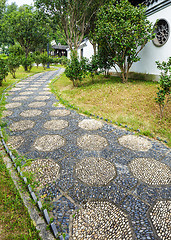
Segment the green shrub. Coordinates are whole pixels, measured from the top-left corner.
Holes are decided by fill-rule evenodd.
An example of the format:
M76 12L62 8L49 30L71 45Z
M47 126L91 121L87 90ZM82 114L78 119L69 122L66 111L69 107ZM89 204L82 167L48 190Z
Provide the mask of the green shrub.
M36 63L37 67L38 69L38 67L41 62L40 56L40 52L34 52L33 55L34 62Z
M93 82L94 79L94 76L98 74L98 70L99 66L98 68L99 63L97 55L93 56L92 56L91 60L87 65L87 69L91 76Z
M52 63L54 63L56 65L60 63L60 58L56 57L53 57L52 59Z
M8 74L8 73L9 69L8 71L7 60L7 56L4 54L0 54L0 87L2 84L2 82Z
M87 72L86 59L82 58L80 62L77 55L77 54L74 50L71 55L71 60L70 62L67 66L65 72L66 76L73 82L73 86L76 87L78 86L81 81L82 81L85 76Z
M171 56L168 61L169 62L164 62L164 60L161 64L159 61L156 61L157 67L160 71L161 70L160 78L159 82L160 86L158 89L157 95L156 99L155 99L159 106L160 110L160 116L162 119L163 115L164 109L167 104L170 100L171 92Z
M21 64L23 67L25 71L30 71L33 65L34 61L33 57L29 54L27 58L24 56L23 55Z
M51 59L48 55L47 52L45 52L40 55L40 60L42 64L44 69L46 69L46 66L49 62L50 64Z
M65 65L69 64L70 60L69 62L69 58L68 60L66 56L62 56L60 59L60 62L58 62L62 65L67 66Z
M19 56L15 56L12 54L10 54L8 58L8 61L7 62L9 71L13 77L14 78L16 78L16 74L15 76L16 71L19 67L21 63L21 57Z

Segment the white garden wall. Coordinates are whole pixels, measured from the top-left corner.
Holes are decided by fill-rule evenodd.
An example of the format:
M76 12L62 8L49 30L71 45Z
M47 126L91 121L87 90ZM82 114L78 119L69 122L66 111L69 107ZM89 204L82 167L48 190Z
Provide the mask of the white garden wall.
M153 15L148 16L148 20L155 24L155 22L159 19L164 19L168 22L169 26L169 30L170 32L168 41L162 46L160 47L155 46L152 41L149 42L140 53L139 55L141 58L142 59L138 62L133 64L130 71L132 72L143 73L159 75L160 71L157 69L155 61L166 61L170 56L171 58L171 3L170 6L169 6L154 13L151 14ZM159 1L162 2L164 1Z
M139 55L141 59L139 62L133 64L133 65L130 70L130 72L140 73L147 74L152 74L156 76L156 80L157 79L159 78L157 77L160 73L156 66L156 61L166 61L170 56L171 58L171 0L158 0L156 3L156 1L147 8L147 16L149 21L153 23L153 25L157 22L155 21L162 19L166 20L169 26L169 38L168 40L163 46L159 47L155 46L152 41L146 44L146 45ZM93 47L89 40L85 39L80 46L78 50L78 54L79 58L82 56L87 58L90 59L94 53ZM68 50L68 57L70 60L70 50ZM111 72L115 72L115 68L111 68Z

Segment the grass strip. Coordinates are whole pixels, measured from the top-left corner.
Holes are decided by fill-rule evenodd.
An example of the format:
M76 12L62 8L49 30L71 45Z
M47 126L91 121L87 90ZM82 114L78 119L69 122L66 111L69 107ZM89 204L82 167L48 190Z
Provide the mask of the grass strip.
M0 197L0 239L3 240L14 240L12 239L20 240L18 239L27 240L36 240L41 239L39 236L38 232L29 216L28 212L19 194L17 189L16 189L10 174L3 161L2 154L0 154L0 192L1 192Z

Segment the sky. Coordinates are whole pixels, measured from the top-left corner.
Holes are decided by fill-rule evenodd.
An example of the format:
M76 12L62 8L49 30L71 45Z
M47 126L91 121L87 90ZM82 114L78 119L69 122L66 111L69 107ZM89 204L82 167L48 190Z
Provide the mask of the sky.
M7 3L10 4L13 2L14 2L19 6L23 5L24 4L32 5L31 4L33 5L33 0L7 0Z

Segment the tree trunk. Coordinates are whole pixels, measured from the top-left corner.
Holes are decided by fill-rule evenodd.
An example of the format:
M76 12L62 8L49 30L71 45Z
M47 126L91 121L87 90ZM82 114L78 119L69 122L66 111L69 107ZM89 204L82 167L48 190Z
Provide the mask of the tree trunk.
M92 46L93 44L94 55L98 54L97 53L96 49L97 51L96 44L94 41L93 43Z

